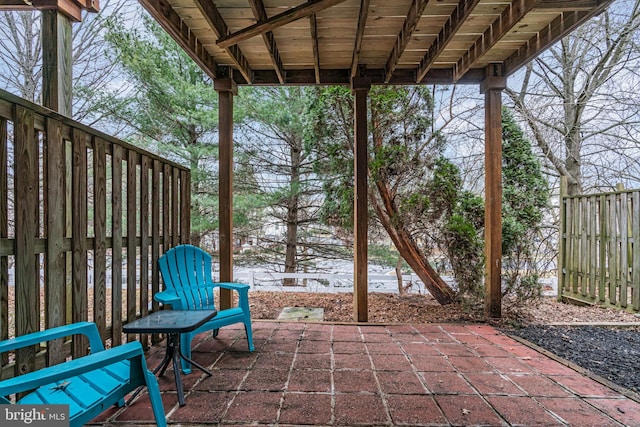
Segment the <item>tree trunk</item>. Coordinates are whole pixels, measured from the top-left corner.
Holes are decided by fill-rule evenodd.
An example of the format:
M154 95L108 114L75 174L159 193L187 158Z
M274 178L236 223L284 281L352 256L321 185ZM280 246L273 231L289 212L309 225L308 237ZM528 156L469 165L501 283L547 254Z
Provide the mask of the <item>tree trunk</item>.
M392 240L401 257L405 260L424 284L429 293L443 306L455 302L456 293L447 285L433 268L417 243L403 223L402 217L395 202L394 191L391 184L383 179L379 180L372 180L369 189L369 199L374 208L381 223ZM376 131L380 126L377 112L372 110L373 137L374 145L377 149L383 145L382 136ZM399 287L403 287L400 280Z
M296 273L297 256L296 258L297 250L298 228L299 199L298 194L300 186L300 171L299 167L301 160L301 150L296 146L292 145L290 150L291 156L291 176L290 189L291 193L288 200L287 209L287 223L286 238L285 261L285 273ZM295 286L296 280L292 278L286 278L283 282L284 286Z
M402 271L401 267L402 267L403 258L399 256L396 266L395 271L397 279L398 287L398 291L399 295L403 295L405 291L402 280Z
M392 240L401 257L406 261L416 274L422 281L429 292L442 306L455 302L456 292L448 285L444 281L429 263L427 258L423 255L417 243L397 221L392 222L391 218L399 219L397 210L391 201L390 195L387 189L383 184L377 185L378 191L378 198L371 197L372 203L383 226ZM382 205L378 200L382 199Z

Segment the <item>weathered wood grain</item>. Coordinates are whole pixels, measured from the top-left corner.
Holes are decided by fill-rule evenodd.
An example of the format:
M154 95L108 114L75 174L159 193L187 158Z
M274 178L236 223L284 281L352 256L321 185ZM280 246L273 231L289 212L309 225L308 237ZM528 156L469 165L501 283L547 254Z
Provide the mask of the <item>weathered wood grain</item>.
M5 340L9 338L9 308L8 257L5 255L0 255L0 340ZM8 141L7 120L4 118L0 118L0 194L8 195ZM8 238L8 197L0 197L0 242ZM5 365L8 361L8 354L2 354L0 362Z
M122 248L123 244L122 225L122 165L124 153L122 148L118 146L113 146L112 159L112 191L111 195L112 205L112 305L112 340L115 346L122 343L122 287L123 283L122 270Z
M106 201L107 185L106 179L107 171L106 142L100 138L96 138L94 142L93 161L93 191L94 195L93 206L94 222L93 220L94 236L93 258L94 262L93 269L94 269L93 296L93 320L96 324L103 340L106 340L107 320L106 273L107 268L106 257L107 246L106 243L106 231L107 209Z
M619 186L616 192L568 197L561 192L561 210L558 285L560 291L559 298L569 298L593 304L597 303L630 311L640 311L640 246L636 243L640 241L640 190L627 190Z
M140 316L146 316L149 312L149 216L149 176L151 160L146 156L142 155L140 161L140 188L139 211L139 230L140 238L139 253L140 277L139 281L140 295ZM143 346L147 347L148 343L148 335L142 333L140 340Z
M162 225L166 220L167 244L187 238L190 233L190 174L186 168L10 94L0 90L0 340L33 331L48 327L84 319L96 322L103 339L111 338L111 345L121 344L123 315L134 306L136 316L148 312L148 264L149 244L154 264L160 255ZM52 342L38 360L35 347L18 353L14 367L20 374L68 356L71 347ZM136 254L147 268L141 267L141 281L146 289L135 293L136 275L132 289L127 291L127 300L133 295L135 305L123 304L122 247L135 254L128 265L137 264ZM166 201L171 204L164 210L161 203L161 171L168 171ZM84 354L87 348L86 341L74 339L72 352L77 355ZM8 262L11 256L15 261L15 283L9 283ZM15 285L15 303L9 301L9 287ZM159 291L157 268L151 290ZM8 194L10 175L14 175L13 194ZM125 194L129 202L125 208L127 216L122 215ZM130 233L130 226L135 230L131 240L123 231ZM14 140L8 141L10 126L13 130ZM130 173L129 164L134 164L135 178ZM136 171L146 169L146 180ZM90 285L94 299L88 302ZM93 259L92 276L87 273ZM154 229L149 230L149 213ZM144 237L135 234L145 228ZM40 275L40 266L44 267L44 275ZM15 318L15 329L9 326ZM122 169L126 159L127 171ZM175 231L170 230L175 221Z
M15 171L21 171L14 176L15 196L14 200L15 210L15 295L16 301L15 334L19 336L40 330L40 280L35 252L35 239L38 233L37 207L38 179L39 175L38 160L38 154L34 124L34 112L21 106L15 106L14 136L14 153ZM33 346L16 352L16 373L32 372L35 368L35 350Z
M72 144L73 159L72 174L72 210L73 214L72 229L72 247L73 251L72 272L73 293L72 302L72 322L88 321L88 285L87 274L88 270L87 241L88 215L87 181L88 173L87 150L89 136L83 130L74 129ZM74 358L86 356L88 347L88 342L85 337L79 337L73 341L72 353Z
M172 247L172 242L171 235L172 237L171 222L171 197L172 169L170 165L164 165L162 180L162 230L163 252L165 252Z
M354 294L353 298L354 322L368 322L368 210L369 206L368 199L368 128L368 96L371 86L370 81L364 78L354 78L352 90L354 97L354 170L355 176L354 183Z
M126 287L127 291L126 304L126 322L131 322L137 318L137 264L138 258L136 241L138 220L137 216L138 212L138 193L137 189L138 185L138 176L137 172L138 154L132 150L128 150L126 157L126 174L127 178L126 189L126 227L127 233L126 256L127 262ZM135 335L130 335L126 338L131 341L136 339Z
M62 125L59 121L49 118L47 122L46 153L47 182L46 205L47 242L46 261L46 279L45 296L46 312L45 327L50 328L66 324L66 286L67 282L66 265L66 252L63 247L66 225L66 218L59 212L65 212L66 175L65 144L62 134ZM48 362L51 365L59 363L63 360L63 340L49 341Z

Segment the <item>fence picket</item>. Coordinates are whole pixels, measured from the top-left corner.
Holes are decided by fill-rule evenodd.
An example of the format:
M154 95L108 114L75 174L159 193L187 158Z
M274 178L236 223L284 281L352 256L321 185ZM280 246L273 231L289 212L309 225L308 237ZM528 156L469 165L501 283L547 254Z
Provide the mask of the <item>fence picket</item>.
M607 220L608 216L607 201L606 195L601 195L600 198L599 210L600 216L600 228L599 251L599 298L600 302L605 302L606 298L606 290L607 270L606 266L607 252L607 231L608 233Z
M623 192L619 196L620 203L619 208L620 227L619 228L619 288L619 303L622 308L626 308L628 304L628 296L627 289L629 282L628 278L629 274L628 253L628 234L629 230L628 225L628 211L627 194Z
M144 279L137 281L137 258L149 254L138 248L151 244L153 263L158 259L162 243L189 238L190 205L185 203L188 198L190 177L188 169L4 91L0 89L0 340L79 320L95 320L103 339L112 338L111 346L121 344L123 311L133 318L146 311L149 305L144 303L150 291L159 290L157 270L153 272L152 283ZM15 363L3 364L1 375L11 377L13 370L24 373L69 355L69 347L50 343L44 353L32 348L17 353ZM173 183L180 190L171 209L161 209L161 170L173 171ZM130 294L137 294L140 285L141 306L123 306L123 244L129 254L127 274ZM153 161L152 201L147 193L150 182L136 175L141 157L147 159L143 170L148 171ZM72 349L75 355L83 355L87 346L79 337L74 337ZM179 217L183 217L182 229L158 226ZM152 229L137 214L146 216L151 211ZM140 274L148 275L148 270L143 269ZM89 292L93 292L93 299L89 302ZM130 232L126 239L122 232Z
M83 131L74 129L72 145L73 159L72 184L72 209L74 213L74 219L72 223L72 247L73 251L72 262L72 280L73 286L72 309L72 322L78 322L88 320L87 244L88 211L87 206L87 174L88 168L87 157L88 135ZM73 357L77 358L87 354L88 342L85 336L73 341Z
M15 280L16 316L15 321L16 335L22 335L40 330L40 299L39 295L40 281L37 259L35 252L35 239L38 233L37 208L37 196L39 187L38 150L33 111L17 105L15 109L14 134L14 153L15 171L21 171L14 176L15 206ZM16 370L21 373L29 372L35 369L35 347L29 347L16 352Z
M591 303L597 302L636 312L640 311L640 190L626 190L619 188L614 192L588 195L568 196L561 192L560 206L564 206L564 215L561 207L559 262L558 268L559 292L558 299L565 297Z
M633 310L640 311L640 191L635 191L632 196L632 243L631 261L632 271L632 302Z
M557 297L558 301L561 301L563 292L565 290L566 282L566 274L565 261L567 257L567 234L566 230L567 224L567 202L566 198L567 190L567 176L562 176L560 180L559 209L559 221L560 223L558 241L558 258L557 262L558 270L557 276L558 281L557 290L558 288Z
M106 305L107 301L106 268L106 220L107 216L106 205L106 160L106 151L105 142L100 138L96 138L94 142L93 166L94 208L94 217L93 226L94 228L93 279L94 320L102 337L106 337L107 321L107 314Z
M609 228L609 246L608 259L609 281L609 302L614 305L618 303L617 293L618 287L618 246L617 223L617 198L615 194L607 196L609 197L609 220L608 224Z
M589 199L590 212L589 221L589 251L588 255L589 261L589 297L591 300L595 300L597 295L598 285L597 275L598 273L598 243L597 216L598 200L596 196L591 196Z
M45 215L46 219L48 241L46 255L46 287L45 302L47 309L45 324L47 328L64 325L66 313L66 291L67 275L65 270L66 260L63 244L65 235L65 217L58 212L64 211L66 177L65 168L65 144L62 134L62 125L59 121L49 118L46 123L47 135L46 143L48 184ZM49 342L48 363L54 365L64 360L63 347L63 339ZM65 283L65 286L59 286L60 283Z
M588 209L588 199L582 199L578 201L580 214L579 215L579 234L578 269L577 276L578 276L580 292L583 297L587 297L587 277L588 273L587 250L587 227L588 221L587 217Z
M9 306L8 302L9 296L8 257L5 254L0 254L0 340L5 340L9 338ZM8 194L8 141L7 120L0 117L0 194ZM7 240L8 236L8 197L0 197L0 242ZM0 356L2 364L7 364L9 355L5 353Z

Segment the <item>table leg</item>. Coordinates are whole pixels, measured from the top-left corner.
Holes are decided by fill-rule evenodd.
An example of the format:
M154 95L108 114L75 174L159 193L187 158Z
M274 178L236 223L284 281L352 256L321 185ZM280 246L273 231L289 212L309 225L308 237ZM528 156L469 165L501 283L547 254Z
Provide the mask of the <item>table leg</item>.
M175 380L178 397L179 404L181 407L185 405L183 386L181 379L180 352L180 345L179 334L168 334L167 341L168 349L170 349L172 363L174 371ZM161 371L160 376L161 376L168 365L168 361L164 369Z
M167 334L167 343L166 352L162 362L154 369L153 374L158 373L158 376L162 376L168 367L170 362L175 359L176 355L175 340L174 334Z
M169 343L169 339L167 337L167 346L163 360L161 361L153 371L153 374L157 374L161 369L161 371L158 376L162 376L164 373L169 363L172 359L173 358L174 350L170 345Z
M196 367L205 373L209 376L213 376L212 372L207 369L198 363L187 357L181 352L179 344L178 345L178 352L180 357Z
M212 372L207 369L198 363L187 357L181 352L180 345L180 334L174 333L167 334L167 345L165 354L163 359L157 367L152 372L160 377L163 375L170 363L172 363L174 373L179 404L181 406L185 406L185 403L183 385L181 379L181 358L182 358L202 371L209 376L213 376ZM126 404L128 405L139 393L143 389L140 386L129 399Z

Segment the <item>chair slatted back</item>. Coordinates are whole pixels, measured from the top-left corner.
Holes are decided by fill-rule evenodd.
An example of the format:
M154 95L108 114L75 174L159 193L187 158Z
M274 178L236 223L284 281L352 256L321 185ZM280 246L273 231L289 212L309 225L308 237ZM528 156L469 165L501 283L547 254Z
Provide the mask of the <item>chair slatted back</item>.
M170 249L160 257L158 262L165 288L173 291L180 296L182 303L180 309L208 309L216 307L212 288L211 261L211 256L200 248L190 245L181 245Z

